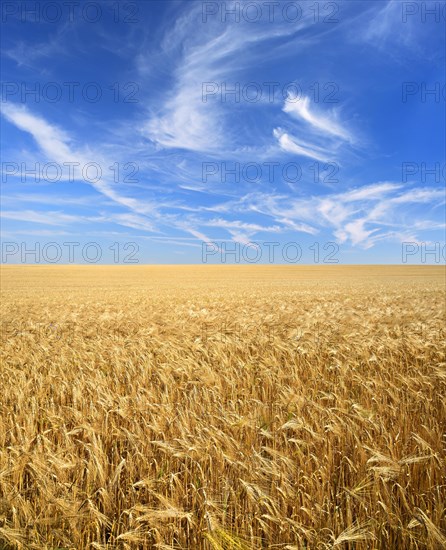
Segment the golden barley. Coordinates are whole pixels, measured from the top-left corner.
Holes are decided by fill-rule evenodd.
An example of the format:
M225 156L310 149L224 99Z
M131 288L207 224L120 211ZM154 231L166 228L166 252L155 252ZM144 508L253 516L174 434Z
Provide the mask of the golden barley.
M2 348L0 408L0 549L195 549L199 550L298 549L437 549L446 547L446 449L445 267L349 266L120 266L3 266L2 271Z

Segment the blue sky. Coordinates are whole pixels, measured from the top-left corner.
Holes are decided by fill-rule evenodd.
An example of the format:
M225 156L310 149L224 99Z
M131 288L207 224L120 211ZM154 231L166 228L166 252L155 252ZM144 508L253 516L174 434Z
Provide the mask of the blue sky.
M157 263L233 263L239 254L240 262L315 263L336 258L341 263L402 263L404 250L407 263L445 263L441 253L445 242L445 45L446 10L444 2L357 1L327 2L199 2L187 1L93 2L57 3L2 1L2 231L5 263L56 261L60 263L122 262ZM102 254L96 258L95 247L86 252L84 247L92 241ZM38 256L21 253L37 247Z

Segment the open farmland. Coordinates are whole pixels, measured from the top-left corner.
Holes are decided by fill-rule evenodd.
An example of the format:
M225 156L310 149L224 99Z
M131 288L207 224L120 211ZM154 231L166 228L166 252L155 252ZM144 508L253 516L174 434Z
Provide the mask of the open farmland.
M438 549L446 547L446 467L445 268L438 266L204 266L6 266L2 268L2 348L0 408L0 548L47 549L312 549Z

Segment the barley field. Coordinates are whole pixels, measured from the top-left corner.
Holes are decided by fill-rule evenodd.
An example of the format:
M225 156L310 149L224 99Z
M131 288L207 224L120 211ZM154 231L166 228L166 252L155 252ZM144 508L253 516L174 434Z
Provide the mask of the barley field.
M2 346L0 376L0 549L183 549L212 550L277 549L442 549L446 547L446 457L445 268L436 266L4 266L1 270Z

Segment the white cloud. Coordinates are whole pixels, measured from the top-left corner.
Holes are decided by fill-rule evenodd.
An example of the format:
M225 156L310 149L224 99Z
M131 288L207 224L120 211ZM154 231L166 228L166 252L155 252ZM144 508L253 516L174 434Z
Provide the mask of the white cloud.
M422 189L414 189L406 192L399 196L392 199L392 203L429 203L434 201L440 204L444 204L446 197L446 191L443 189L431 189L426 188Z
M73 155L69 146L69 137L64 131L52 125L48 124L45 120L34 115L23 105L19 106L9 103L2 104L2 113L7 120L23 131L30 133L48 158L51 158L58 162L71 162Z
M324 134L341 138L343 140L353 143L354 139L351 133L347 129L342 126L338 120L338 114L334 111L329 115L316 112L314 108L310 110L310 101L309 97L305 97L295 100L287 99L284 104L283 111L297 119L304 121L314 129Z
M380 182L378 183L358 188L347 192L340 195L343 202L352 202L364 200L368 200L381 199L393 191L396 191L403 186L400 184L385 182Z
M355 247L370 248L382 239L395 239L399 241L409 236L414 239L416 230L443 229L443 224L433 221L427 221L421 212L408 223L406 219L407 205L421 203L435 206L440 198L444 199L444 189L425 189L415 188L410 191L403 191L401 184L390 182L379 182L343 192L305 198L291 198L287 196L262 194L258 193L245 196L237 203L230 201L208 209L216 212L253 211L270 218L285 228L315 234L323 230L331 230L335 238L342 243L349 243ZM393 231L382 231L386 226L395 226Z
M370 236L378 231L378 229L365 230L365 224L368 219L358 219L353 221L346 224L345 225L344 229L339 232L339 235L345 235L346 240L348 237L353 245L363 245L363 248L370 248L374 245L370 240Z
M73 141L66 132L56 126L49 123L44 119L33 114L24 106L17 106L13 104L2 104L2 113L7 120L23 131L31 134L40 149L49 160L60 164L77 162L81 166L85 166L92 161L103 167L107 167L113 164L113 160L107 158L100 152L94 152L87 148L81 149L75 148ZM98 181L90 183L96 190L117 203L141 214L150 214L156 211L156 206L147 202L142 203L134 198L123 196L114 189L111 179L102 178Z
M386 47L390 55L394 55L393 51L395 44L409 47L413 45L415 28L417 26L416 17L410 16L406 16L406 21L402 22L405 10L404 3L397 0L388 0L387 2L383 2L379 9L373 9L373 12L365 12L365 22L364 26L359 26L357 38L374 46L381 49ZM420 5L417 2L419 10Z
M10 122L20 129L32 135L41 151L52 161L61 163L68 162L77 162L81 165L85 165L93 160L103 166L110 166L114 162L100 152L94 152L86 146L82 149L76 148L68 134L56 126L33 114L24 106L17 106L11 104L3 106L2 113ZM157 225L168 225L175 227L192 235L199 240L208 242L209 238L201 232L193 221L185 220L180 220L177 216L161 214L160 209L167 204L144 201L123 195L114 188L112 181L105 179L91 184L95 189L118 205L128 208L132 213L110 215L95 219L96 222L105 221L117 223L121 225L150 232L158 231ZM5 213L10 219L27 220L50 225L60 225L76 220L68 215L53 216L53 212L48 213L40 212L22 211Z
M306 143L304 144L298 142L296 138L291 136L280 128L273 129L273 135L277 140L281 149L287 152L325 162L329 159L327 152L317 146Z
M186 82L177 90L176 95L165 103L160 114L151 118L144 128L144 133L159 145L165 148L180 148L195 151L212 151L223 145L222 131L223 125L211 104L204 104L201 100L201 82L190 83Z
M88 219L82 216L65 214L61 212L53 211L45 212L29 210L22 210L18 211L1 211L1 217L5 219L42 224L53 226L60 226L68 224L84 222Z
M301 156L305 156L323 162L338 160L343 151L344 146L356 146L358 141L353 133L345 124L341 123L339 111L333 110L325 114L314 107L310 107L311 103L309 97L295 98L288 97L283 104L283 111L293 119L294 125L293 134L280 128L276 128L273 133L283 151Z
M197 152L218 153L225 149L233 150L237 148L236 140L240 138L232 127L229 118L231 111L221 100L203 102L203 87L208 83L215 83L219 90L222 82L230 88L251 65L259 62L259 43L292 36L310 22L304 21L292 23L288 21L258 24L254 25L242 20L236 24L229 17L227 23L223 23L216 18L203 23L201 3L192 4L188 13L178 18L171 31L167 33L162 42L168 63L174 54L178 56L173 73L174 83L156 109L152 109L147 122L143 127L144 134L162 148L179 148ZM138 65L145 64L138 56Z

